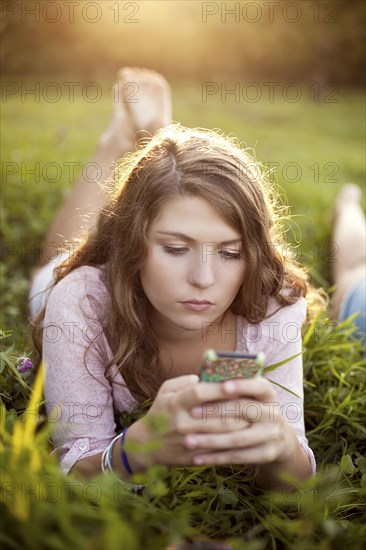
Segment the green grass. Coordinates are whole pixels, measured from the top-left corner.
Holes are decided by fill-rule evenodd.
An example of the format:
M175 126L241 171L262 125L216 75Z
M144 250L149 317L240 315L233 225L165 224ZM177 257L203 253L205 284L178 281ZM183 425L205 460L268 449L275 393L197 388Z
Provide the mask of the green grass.
M335 329L324 315L306 327L304 340L305 408L307 434L319 464L317 477L301 484L292 482L293 491L262 491L254 487L251 473L241 466L206 468L151 468L146 475L135 476L136 483L146 483L143 494L138 496L128 495L112 476L99 476L82 483L73 473L65 479L58 471L55 458L48 455L50 448L47 440L52 424L37 430L37 406L40 402L42 387L37 383L27 411L19 417L19 412L24 406L23 384L13 368L17 360L3 342L1 356L2 362L3 404L1 412L3 440L1 452L3 490L0 511L8 527L0 538L6 548L62 549L70 546L75 549L96 548L138 550L142 548L160 550L179 540L207 538L232 542L234 550L274 548L361 549L366 536L365 521L366 471L366 429L364 423L364 363L359 342L352 337L353 328L350 321ZM119 423L124 427L132 421L132 415L124 414ZM28 384L35 378L29 373L23 376Z
M33 374L23 375L26 385L16 373L17 360L31 351L30 335L25 324L29 275L35 259L32 249L40 243L64 195L71 186L68 163L79 163L75 175L91 157L100 133L104 130L111 112L111 99L107 85L99 102L90 104L77 95L73 104L65 99L57 103L22 101L17 96L2 104L2 245L8 247L0 265L2 280L2 326L12 332L1 342L2 428L1 456L3 489L0 513L8 527L1 535L4 548L91 548L162 549L178 539L204 537L233 541L235 550L271 548L326 549L361 548L365 540L364 513L366 478L366 439L364 407L364 363L360 345L352 336L352 322L336 328L326 315L306 327L304 359L305 389L305 410L308 438L317 458L319 471L316 479L298 486L294 494L263 492L253 487L249 474L241 468L154 469L146 475L147 482L154 480L143 496L123 498L119 486L109 478L99 477L85 484L61 476L54 459L49 457L49 426L37 431L33 414L22 415L34 378ZM331 220L333 201L341 185L349 180L364 185L364 152L363 99L360 94L340 92L337 104L313 103L308 97L293 105L283 100L235 103L229 96L225 104L216 96L203 103L200 86L173 87L175 120L185 125L216 128L232 133L256 151L256 158L264 163L280 163L274 179L292 207L294 222L288 232L289 240L298 246L299 258L307 264L315 280L328 288L331 283ZM300 180L292 183L283 171L289 161L302 169ZM61 167L57 182L46 177L45 165L51 162ZM24 173L38 162L40 178ZM18 173L5 177L4 170L13 167ZM70 483L76 483L72 498ZM313 175L319 166L318 180Z

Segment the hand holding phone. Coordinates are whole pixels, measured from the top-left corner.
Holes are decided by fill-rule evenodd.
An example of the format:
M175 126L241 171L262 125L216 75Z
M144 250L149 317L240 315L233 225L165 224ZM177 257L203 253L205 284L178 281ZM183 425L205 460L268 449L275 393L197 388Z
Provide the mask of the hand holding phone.
M223 380L237 378L250 378L262 375L264 366L265 356L262 352L255 354L248 354L236 352L219 352L209 348L204 355L200 375L200 381L209 382L219 382Z

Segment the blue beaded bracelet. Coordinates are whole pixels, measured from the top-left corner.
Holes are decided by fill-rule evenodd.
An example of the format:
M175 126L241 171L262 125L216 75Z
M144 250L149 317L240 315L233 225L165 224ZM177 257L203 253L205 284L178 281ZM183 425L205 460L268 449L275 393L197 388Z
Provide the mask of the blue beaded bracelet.
M133 472L128 461L128 459L126 453L124 449L124 441L128 428L127 428L122 432L120 440L120 451L121 459L127 472L132 476Z

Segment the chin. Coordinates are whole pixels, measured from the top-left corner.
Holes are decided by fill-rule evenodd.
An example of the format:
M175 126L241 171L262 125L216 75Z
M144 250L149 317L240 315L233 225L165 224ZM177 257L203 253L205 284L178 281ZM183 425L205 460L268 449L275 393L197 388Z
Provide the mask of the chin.
M187 320L179 319L173 320L172 318L171 322L173 323L178 327L183 330L190 331L195 331L195 332L203 330L206 325L213 321L205 320L201 318L197 318L195 319Z
M193 323L195 322L187 323L189 322L183 323L176 323L176 324L180 329L188 331L193 331L195 332L203 330L203 328L205 325L205 323L201 321L197 321L197 322Z
M187 328L187 330L196 330L194 331L200 330L204 331L210 324L214 325L217 323L217 319L221 316L215 315L202 315L191 319L183 320L177 323L181 326Z

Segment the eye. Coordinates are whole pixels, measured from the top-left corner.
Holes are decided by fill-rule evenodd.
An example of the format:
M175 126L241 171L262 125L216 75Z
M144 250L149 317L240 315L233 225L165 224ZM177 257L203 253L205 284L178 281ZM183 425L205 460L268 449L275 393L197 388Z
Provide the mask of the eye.
M219 252L221 254L224 261L227 260L234 260L238 261L242 258L242 254L237 252L232 252L225 250Z
M164 246L163 248L166 253L173 255L178 255L182 254L186 251L189 250L185 247L178 247Z

